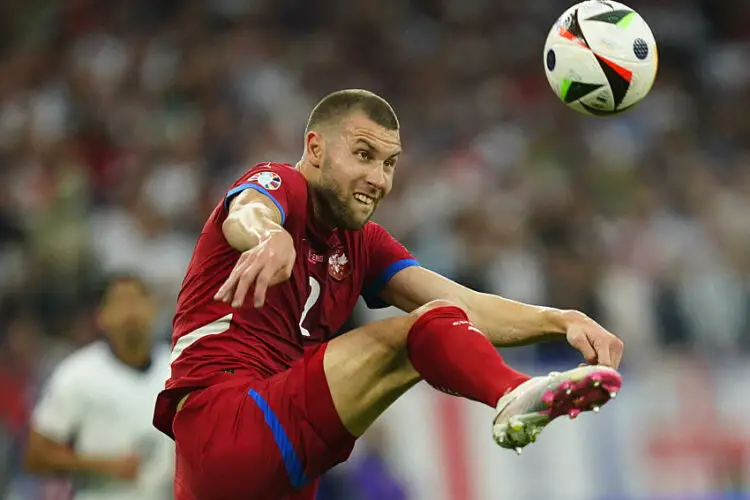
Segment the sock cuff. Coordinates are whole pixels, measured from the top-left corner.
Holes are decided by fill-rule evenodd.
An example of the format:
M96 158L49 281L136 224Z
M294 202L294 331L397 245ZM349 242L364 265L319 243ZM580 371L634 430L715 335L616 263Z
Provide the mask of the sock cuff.
M415 333L421 331L428 322L438 319L453 319L456 321L469 321L468 315L464 310L457 306L449 305L432 308L421 314L411 326L408 333L407 339L407 343L411 343L413 337Z

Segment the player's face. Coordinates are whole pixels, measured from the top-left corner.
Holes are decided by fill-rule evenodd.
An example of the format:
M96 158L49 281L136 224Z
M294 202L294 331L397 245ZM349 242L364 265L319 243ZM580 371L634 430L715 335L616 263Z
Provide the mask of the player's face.
M123 281L110 285L101 307L99 319L100 325L107 335L110 341L124 348L137 349L150 342L155 312L155 306L151 295L137 282Z
M395 166L401 151L399 132L381 127L362 114L355 114L342 121L341 125L328 132L325 139L326 146L321 165L321 174L316 190L326 205L326 216L334 226L352 230L360 229L372 216L380 201L391 191Z

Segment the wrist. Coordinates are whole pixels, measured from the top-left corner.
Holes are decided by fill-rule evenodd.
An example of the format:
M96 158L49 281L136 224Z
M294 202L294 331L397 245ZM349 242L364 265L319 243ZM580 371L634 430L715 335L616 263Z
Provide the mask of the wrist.
M271 223L272 224L266 227L261 234L260 240L263 241L269 240L273 238L277 238L293 240L292 239L291 235L281 226L275 223Z
M575 313L575 311L564 310L553 308L543 308L542 313L544 318L545 330L549 335L565 336L568 330L569 324L572 322L571 313Z

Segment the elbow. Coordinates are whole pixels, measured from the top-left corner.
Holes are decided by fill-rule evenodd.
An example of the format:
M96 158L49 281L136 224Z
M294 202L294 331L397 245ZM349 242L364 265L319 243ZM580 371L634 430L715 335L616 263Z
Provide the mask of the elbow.
M40 474L44 472L44 464L42 454L36 449L27 443L27 445L22 458L22 465L25 471L31 474Z
M50 473L52 469L50 460L55 456L57 449L61 446L48 440L43 436L32 430L26 442L21 462L24 470L31 474L42 475Z

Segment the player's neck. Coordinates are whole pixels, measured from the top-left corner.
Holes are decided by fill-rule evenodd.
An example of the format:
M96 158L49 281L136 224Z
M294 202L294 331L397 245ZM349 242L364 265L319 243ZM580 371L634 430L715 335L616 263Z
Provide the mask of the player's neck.
M325 231L333 231L337 226L331 222L333 218L327 209L325 204L321 199L320 194L316 191L314 181L310 178L309 171L312 167L307 163L305 157L296 164L295 168L300 171L307 180L313 211L315 225Z
M319 195L316 194L314 189L311 189L311 196L315 221L317 226L326 231L333 231L337 227L331 222L332 218L328 213L324 203L320 199Z
M142 372L148 371L151 366L152 360L150 351L143 352L127 353L124 355L117 355L121 362L122 362L132 369Z

